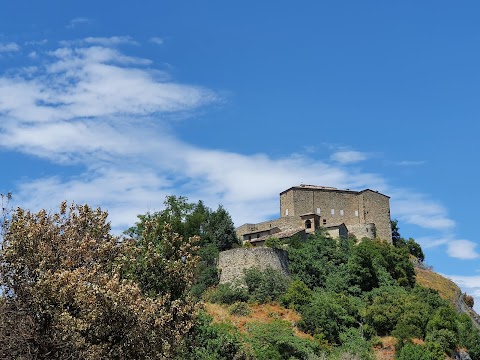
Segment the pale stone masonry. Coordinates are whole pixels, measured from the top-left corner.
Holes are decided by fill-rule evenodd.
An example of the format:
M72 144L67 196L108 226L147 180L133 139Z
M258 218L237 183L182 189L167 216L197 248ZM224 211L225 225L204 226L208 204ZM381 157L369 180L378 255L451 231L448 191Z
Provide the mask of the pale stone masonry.
M341 190L330 186L302 185L292 187L280 193L280 218L256 224L244 224L236 229L238 237L243 241L250 241L254 245L262 241L252 241L260 238L264 239L277 233L295 229L304 229L307 234L312 233L321 227L326 228L332 237L347 236L351 233L359 239L366 237L371 239L379 238L392 243L390 216L389 196L367 189L361 191Z
M220 283L232 283L240 285L244 285L244 271L251 268L262 270L269 268L279 271L283 276L289 276L288 263L288 254L285 250L262 247L256 248L238 248L220 252L219 256L218 265L220 273Z

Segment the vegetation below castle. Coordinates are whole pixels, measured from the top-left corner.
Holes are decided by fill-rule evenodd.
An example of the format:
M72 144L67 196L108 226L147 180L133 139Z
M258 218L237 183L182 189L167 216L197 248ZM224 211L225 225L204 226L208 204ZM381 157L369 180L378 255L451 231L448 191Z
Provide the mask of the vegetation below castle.
M5 213L2 229L3 248L0 257L0 281L3 291L0 301L0 357L15 359L209 359L374 359L373 346L378 346L386 335L397 337L397 359L441 359L459 348L467 348L473 360L480 359L480 334L466 315L458 315L449 302L441 298L436 291L417 285L410 255L424 256L415 241L395 237L395 246L379 241L361 241L357 245L355 239L333 239L321 231L303 241L292 239L286 244L273 240L268 244L288 248L291 279L273 270L249 269L245 274L246 288L230 284L218 285L216 261L219 251L239 246L229 213L220 206L215 212L200 203L192 204L185 198L167 197L164 211L139 216L139 221L120 238L111 235L106 213L86 206L62 204L59 212L52 214L42 211L36 214L20 209L12 213Z

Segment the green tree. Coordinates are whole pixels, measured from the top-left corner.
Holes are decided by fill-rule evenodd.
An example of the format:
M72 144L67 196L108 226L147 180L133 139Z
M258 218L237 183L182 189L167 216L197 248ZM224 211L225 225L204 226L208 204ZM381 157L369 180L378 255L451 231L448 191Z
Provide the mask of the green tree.
M351 241L343 239L335 240L321 232L310 237L305 241L293 248L289 248L289 269L293 277L300 279L311 289L320 288L325 288L327 283L327 279L334 273L338 271L339 267L347 263L352 248L354 247ZM348 281L348 274L346 272L347 278L343 280Z
M240 245L239 241L236 235L235 228L232 220L228 212L220 205L217 210L211 213L208 219L206 231L206 237L208 242L215 244L220 251L227 250Z
M330 292L321 292L315 294L313 300L308 304L301 308L302 319L298 323L299 328L312 335L321 334L328 340L333 343L340 343L340 334L351 327L358 327L359 323L359 315L358 310L351 297L343 294L338 294Z
M281 297L281 301L284 306L297 309L297 310L311 302L313 298L313 291L308 288L305 283L300 280L295 280L290 283L288 288L285 293Z
M290 283L290 279L277 270L273 269L269 267L264 270L260 270L259 268L252 268L245 270L245 280L251 300L261 303L265 303L271 301L279 300L281 296L285 293Z
M296 337L290 323L286 321L276 320L270 323L252 323L248 325L248 331L250 335L249 341L258 360L281 360L304 359L314 358L320 351L320 346L313 341Z
M398 287L383 287L372 291L369 295L372 299L370 304L366 307L365 316L366 322L376 330L378 334L383 336L389 334L395 327L403 312L404 303L408 295L406 291L402 288L397 286Z
M355 293L371 291L374 288L378 287L379 281L377 273L374 264L375 248L373 243L368 239L364 239L353 251L352 255L348 260L348 271L350 275L351 288Z

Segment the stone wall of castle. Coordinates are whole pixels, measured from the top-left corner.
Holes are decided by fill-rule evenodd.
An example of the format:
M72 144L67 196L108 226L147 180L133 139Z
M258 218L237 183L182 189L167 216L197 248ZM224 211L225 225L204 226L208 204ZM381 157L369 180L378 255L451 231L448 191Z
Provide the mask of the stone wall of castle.
M262 247L258 247L256 248L241 248L224 251L219 253L218 267L220 271L220 283L233 283L237 282L243 285L244 270L254 268L265 269L269 267L279 271L284 275L289 276L288 265L288 253L284 250Z
M389 198L384 196L381 194L371 191L364 191L358 196L361 197L361 210L360 215L363 215L363 223L375 223L376 237L389 242L392 243L392 238L390 214Z

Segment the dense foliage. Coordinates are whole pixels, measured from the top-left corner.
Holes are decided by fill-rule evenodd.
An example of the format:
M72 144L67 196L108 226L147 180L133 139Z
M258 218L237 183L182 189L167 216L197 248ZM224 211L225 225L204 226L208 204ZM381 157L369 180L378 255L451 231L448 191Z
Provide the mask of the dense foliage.
M49 214L43 210L36 214L20 209L13 213L3 237L2 251L0 257L0 281L3 291L0 306L0 357L11 359L69 359L172 358L181 346L184 337L194 325L196 304L187 295L193 279L192 270L198 260L194 253L196 239L183 239L166 228L161 234L155 227L145 226L143 237L150 240L142 250L142 257L133 257L131 241L121 242L109 233L110 227L106 220L108 213L85 206L68 205L63 202L58 213ZM158 292L154 294L146 284L147 278L155 279ZM166 260L153 266L153 259L167 254ZM164 278L158 280L148 272L160 273ZM160 251L154 246L162 242ZM135 269L126 273L123 268ZM186 267L177 266L181 261Z

